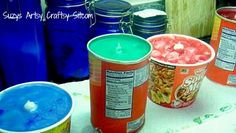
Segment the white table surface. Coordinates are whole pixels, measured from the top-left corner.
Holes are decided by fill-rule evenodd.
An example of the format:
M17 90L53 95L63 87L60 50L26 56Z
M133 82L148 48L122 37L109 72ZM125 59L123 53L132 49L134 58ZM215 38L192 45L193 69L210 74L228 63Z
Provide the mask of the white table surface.
M159 106L153 103L148 99L146 108L145 117L145 123L143 127L140 131L140 133L204 133L208 132L221 133L236 133L236 87L228 87L217 84L205 78L203 82L196 100L191 106L180 109L171 109ZM67 90L72 94L75 105L74 112L72 116L72 120L71 133L93 133L95 132L92 127L90 121L90 107L89 84L89 80L78 82L73 82L60 85Z

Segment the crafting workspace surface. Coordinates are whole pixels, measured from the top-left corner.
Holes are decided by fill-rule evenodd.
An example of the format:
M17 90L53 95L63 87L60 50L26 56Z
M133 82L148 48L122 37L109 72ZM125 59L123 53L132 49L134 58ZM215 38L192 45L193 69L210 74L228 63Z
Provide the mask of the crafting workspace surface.
M148 98L146 107L145 118L145 123L143 127L140 131L140 133L189 133L210 132L214 131L214 133L236 133L236 87L228 87L217 84L205 78L201 86L200 91L195 102L188 107L183 108L179 109L173 109L162 107L153 103ZM71 133L95 133L92 127L90 120L90 103L89 84L89 80L78 82L73 82L60 85L67 90L72 94L75 105L74 112L72 116L72 120Z

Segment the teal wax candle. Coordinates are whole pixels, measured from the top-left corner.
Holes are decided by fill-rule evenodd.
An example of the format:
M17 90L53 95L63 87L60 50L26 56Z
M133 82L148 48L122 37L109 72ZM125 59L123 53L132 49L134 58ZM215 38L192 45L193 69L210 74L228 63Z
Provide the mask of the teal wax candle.
M127 63L136 63L140 61L141 60L146 59L149 55L152 48L148 43L146 40L142 39L137 36L126 34L120 34L119 33L115 34L105 35L99 38L92 40L88 46L88 48L89 52L95 55L99 58L103 60L106 60L114 62Z
M134 35L128 34L107 34L105 35L99 36L89 41L87 47L89 52L90 72L90 84L91 118L91 122L93 126L97 131L107 133L105 132L112 133L137 132L144 125L145 115L145 111L147 96L149 69L150 54L152 50L151 44L146 40L140 37Z
M44 132L48 130L52 130L54 128L59 125L65 126L65 128L69 128L67 123L70 123L68 119L69 119L72 113L72 105L73 107L72 99L69 93L62 89L57 85L52 83L44 82L30 82L28 83L20 84L9 88L1 92L0 93L0 132L28 132L33 131L40 132ZM58 131L58 129L55 130Z

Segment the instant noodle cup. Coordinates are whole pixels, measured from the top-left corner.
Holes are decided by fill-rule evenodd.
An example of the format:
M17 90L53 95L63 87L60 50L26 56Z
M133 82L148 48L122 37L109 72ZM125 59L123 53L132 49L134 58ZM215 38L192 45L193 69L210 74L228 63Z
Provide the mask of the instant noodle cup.
M164 34L160 35L153 36L147 39L153 46L153 50L151 55L150 70L149 84L148 97L155 103L165 107L174 108L179 108L188 106L194 102L198 93L200 87L209 63L214 59L215 53L212 47L206 43L202 41L195 38L183 35L175 34Z
M147 97L148 86L149 68L149 64L150 54L152 50L151 44L146 40L140 37L128 34L108 34L106 35L99 36L91 40L88 44L89 55L90 69L90 87L91 109L91 122L93 126L98 132L107 133L120 133L135 132L139 130L144 124L146 103Z
M16 85L6 89L0 93L0 133L70 133L71 117L73 110L73 105L72 98L69 93L57 85L53 83L45 82L38 82L30 82Z

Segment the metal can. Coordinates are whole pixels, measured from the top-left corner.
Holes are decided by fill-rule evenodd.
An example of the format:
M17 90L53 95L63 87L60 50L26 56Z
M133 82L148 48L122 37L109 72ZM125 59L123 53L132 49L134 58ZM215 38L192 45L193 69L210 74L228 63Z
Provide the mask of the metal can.
M99 0L101 1L96 1L94 4L94 8L92 5L91 9L93 13L94 11L95 16L94 23L92 27L91 28L93 36L94 37L105 34L114 33L132 33L131 28L131 4L125 1L119 0Z
M93 127L97 129L100 132L106 133L117 132L134 132L140 129L144 123L145 110L146 104L148 83L149 69L149 56L153 47L144 39L140 37L128 34L109 34L105 35L99 36L91 40L88 44L90 67L90 86L91 108L91 120Z
M236 86L236 34L236 7L223 7L216 10L215 17L214 25L210 43L216 52L216 56L213 62L210 63L208 67L208 72L207 70L206 76L211 80L217 83L224 85L232 86Z
M66 91L56 84L47 82L40 82L37 81L33 82L29 82L16 85L8 88L0 93L0 133L8 133L10 132L19 133L70 133L71 117L73 110L73 101L71 95ZM11 123L14 122L14 124Z
M46 26L47 44L47 48L49 68L49 79L55 82L60 83L71 81L87 79L89 75L88 57L88 53L86 45L90 38L90 32L89 34L90 26L90 20L94 16L89 15L88 7L91 2L79 0L62 0L58 1L54 0L46 0L47 5L45 17L46 17Z

